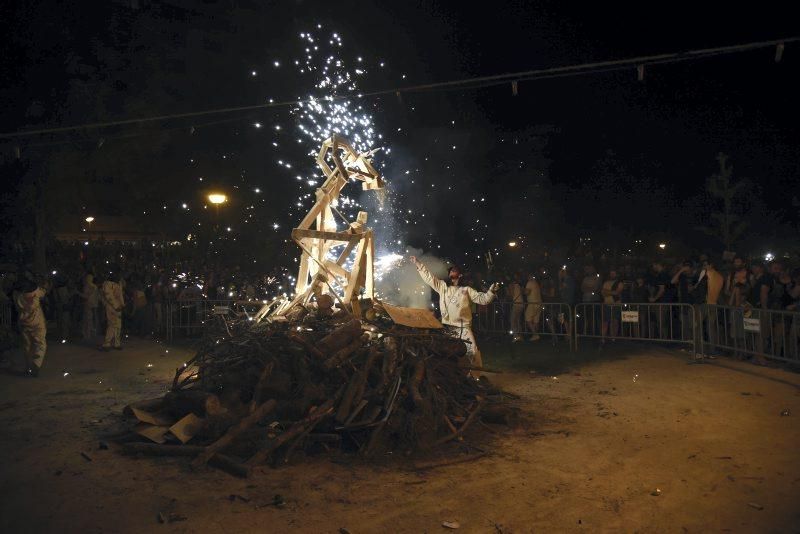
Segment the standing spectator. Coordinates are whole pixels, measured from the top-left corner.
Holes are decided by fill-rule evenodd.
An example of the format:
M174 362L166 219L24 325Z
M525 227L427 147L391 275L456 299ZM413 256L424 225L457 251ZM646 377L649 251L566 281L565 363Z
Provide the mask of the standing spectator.
M525 311L525 320L531 333L530 341L537 341L541 338L538 334L538 327L542 309L542 302L541 289L534 273L531 273L525 287L525 292L527 304Z
M153 329L156 334L161 334L164 323L164 304L167 281L164 274L160 273L155 281L150 287L150 293L149 300L152 304L154 328Z
M693 313L691 307L682 305L690 305L694 304L692 295L690 290L693 273L693 267L691 262L687 260L682 263L670 281L671 285L675 288L675 295L677 302L681 304L678 315L681 332L681 339L686 340L691 340L692 320Z
M669 321L670 315L668 306L661 305L671 303L672 292L670 289L670 277L665 270L662 261L656 261L652 263L654 294L648 299L650 303L657 304L649 315L655 320L658 332L658 336L662 339L669 339L672 334Z
M730 308L729 315L729 320L731 336L735 347L744 347L745 343L745 338L743 326L744 312L744 308L750 293L750 282L747 270L743 262L737 267L735 259L733 269L726 281L728 299L727 303Z
M622 280L620 280L616 269L612 267L607 278L602 284L601 293L603 297L602 321L601 330L602 343L605 343L605 337L610 333L612 339L618 335L618 331L621 313L620 305L623 288Z
M736 286L735 278L742 270L746 270L744 260L740 255L736 255L733 260L730 270L726 273L725 278L724 289L723 287L724 295L729 303L732 299L732 296Z
M26 372L33 377L38 377L46 352L46 320L41 307L41 299L46 295L46 289L29 280L23 278L18 290L14 294L14 301L17 307L18 319L26 361Z
M789 330L791 326L791 321L790 316L783 313L792 302L791 294L793 282L792 278L781 261L774 261L771 266L771 272L773 279L773 285L770 295L770 308L779 312L773 314L772 326L773 354L779 356L788 357L787 353L782 354L785 348L785 342L786 334Z
M559 287L559 300L563 303L568 305L570 312L560 314L559 319L566 333L571 333L571 318L572 312L577 301L577 291L576 282L566 264L558 271Z
M648 303L651 296L650 289L647 284L645 275L642 273L638 273L635 277L630 296L630 302L635 303Z
M520 282L522 275L518 272L510 281L507 287L508 297L511 303L510 313L511 319L511 328L513 335L513 341L516 342L522 340L522 336L524 329L523 319L524 307L524 303L523 290Z
M584 267L584 277L581 284L582 302L588 304L584 319L584 334L597 335L600 333L597 327L599 322L598 317L598 312L593 304L601 301L601 296L600 292L601 286L601 281L598 273L593 265L588 265Z
M117 350L122 350L121 341L122 315L124 307L124 297L119 275L114 272L102 285L100 296L105 308L106 316L106 332L103 345L99 349L107 352L112 347Z
M751 265L751 271L753 276L749 301L752 307L751 312L754 318L759 319L760 325L760 334L756 340L756 349L759 354L755 356L753 362L759 365L768 365L762 355L770 339L771 331L771 323L769 315L769 299L773 284L773 279L771 275L767 273L763 264L758 262ZM747 309L744 314L747 316Z
M145 334L145 313L147 305L147 298L140 282L137 280L130 283L131 309L131 314L132 324L131 331L137 335L142 336Z
M62 277L58 279L57 286L54 291L57 321L60 337L63 341L69 339L70 335L72 319L72 298L75 292L68 279Z
M704 264L705 277L707 281L705 301L701 306L701 319L706 326L707 337L711 347L707 356L703 350L701 355L713 359L720 341L718 337L718 313L717 306L724 283L724 276L716 269L715 260L708 258Z

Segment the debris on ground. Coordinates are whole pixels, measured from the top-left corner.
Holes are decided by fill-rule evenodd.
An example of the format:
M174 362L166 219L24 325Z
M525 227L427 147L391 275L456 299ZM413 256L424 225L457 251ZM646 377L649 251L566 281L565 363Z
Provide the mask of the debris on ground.
M391 320L397 307L388 312L379 302L361 301L355 318L349 310L318 309L312 305L295 307L287 316L254 321L249 317L212 317L219 326L208 333L195 356L176 370L172 386L164 397L132 403L123 411L138 422L133 431L141 441L123 443L123 451L130 454L191 457L195 469L210 464L239 476L248 476L254 468L269 462L274 465L288 462L296 450L311 454L341 452L372 458L394 452L408 455L432 450L452 441L460 441L477 420L497 424L516 424L519 410L509 403L510 397L484 381L469 377L465 343L434 328L410 328Z

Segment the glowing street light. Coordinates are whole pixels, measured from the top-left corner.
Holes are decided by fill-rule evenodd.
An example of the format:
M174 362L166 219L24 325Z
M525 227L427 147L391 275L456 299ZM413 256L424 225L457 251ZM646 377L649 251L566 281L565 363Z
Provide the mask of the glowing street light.
M91 216L89 216L85 218L85 221L88 223L94 222L95 218Z
M508 246L512 248L517 246L517 242L515 241L510 241L508 244Z
M227 202L227 196L224 194L217 193L213 193L208 195L208 199L212 204L217 205Z
M658 245L661 250L665 249L667 245L665 244L667 243L661 243Z

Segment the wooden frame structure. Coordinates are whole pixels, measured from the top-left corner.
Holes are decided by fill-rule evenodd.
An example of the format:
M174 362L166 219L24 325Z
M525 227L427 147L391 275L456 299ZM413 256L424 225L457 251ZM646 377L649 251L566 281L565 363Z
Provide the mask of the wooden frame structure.
M358 213L356 221L350 223L336 208L340 193L350 180L362 181L362 190L381 190L385 185L382 176L372 165L371 158L374 152L357 153L347 140L335 134L323 143L316 159L326 178L322 186L316 190L316 202L307 215L292 232L292 238L301 249L300 265L293 299L273 302L265 306L255 318L259 320L267 315L278 316L284 315L297 305L307 303L312 296L327 293L344 304L348 304L365 290L365 298L374 298L374 240L372 230L366 226L368 215L363 210ZM335 260L328 258L331 248L344 245L343 249ZM335 216L339 216L347 226L342 232L337 229ZM346 261L355 249L355 259L350 271L345 266ZM341 287L343 297L338 295L331 284Z

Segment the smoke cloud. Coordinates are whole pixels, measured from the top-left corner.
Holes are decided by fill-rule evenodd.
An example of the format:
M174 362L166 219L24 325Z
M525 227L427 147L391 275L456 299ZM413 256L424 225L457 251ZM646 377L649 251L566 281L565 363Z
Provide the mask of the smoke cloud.
M433 275L445 280L449 263L433 255L411 247L406 247L405 257L381 274L380 279L376 279L376 288L379 298L391 304L416 308L431 308L431 288L423 282L416 268L407 258L413 255L429 269Z

